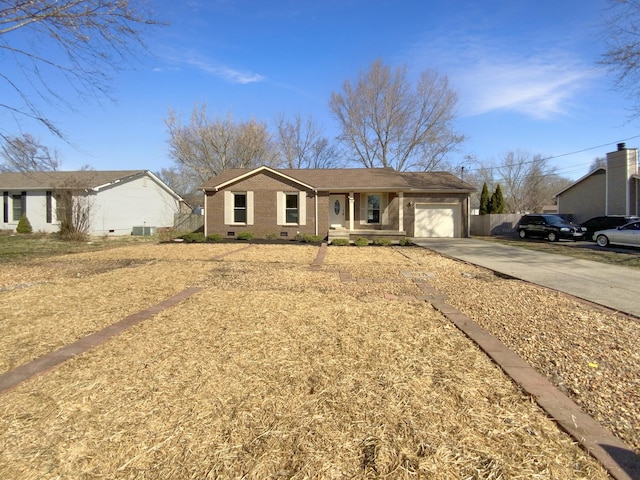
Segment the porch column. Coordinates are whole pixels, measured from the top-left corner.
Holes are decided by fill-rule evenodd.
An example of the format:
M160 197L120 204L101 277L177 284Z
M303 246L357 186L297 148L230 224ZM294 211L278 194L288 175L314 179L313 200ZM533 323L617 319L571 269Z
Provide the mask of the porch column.
M349 192L349 230L352 231L354 230L354 219L355 207L354 209L355 201L354 192Z
M404 201L403 192L399 192L398 195L399 211L398 213L399 223L398 227L399 231L404 231L403 213L404 209Z

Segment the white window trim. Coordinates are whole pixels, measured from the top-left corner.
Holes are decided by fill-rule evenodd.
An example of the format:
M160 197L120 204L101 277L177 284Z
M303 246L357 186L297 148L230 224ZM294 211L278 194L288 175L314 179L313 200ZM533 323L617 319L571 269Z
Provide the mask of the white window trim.
M224 191L224 224L232 226L245 226L254 224L254 191L248 191L244 192L240 191ZM246 222L234 222L234 200L235 194L246 194Z
M360 194L360 219L359 223L362 225L388 225L388 212L387 208L388 204L388 193L379 193L371 192L373 193ZM374 223L369 223L367 220L368 196L376 195L380 196L380 222Z
M302 226L306 225L306 198L307 196L305 191L296 191L292 192L278 191L276 198L276 221L278 226ZM298 222L294 223L286 223L286 194L298 194Z

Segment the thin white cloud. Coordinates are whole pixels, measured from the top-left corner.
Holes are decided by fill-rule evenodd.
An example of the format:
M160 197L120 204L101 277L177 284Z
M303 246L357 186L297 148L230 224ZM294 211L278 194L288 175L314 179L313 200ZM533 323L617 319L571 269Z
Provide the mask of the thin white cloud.
M579 64L567 63L564 56L554 58L520 59L495 59L490 62L481 60L462 69L456 69L450 78L459 89L462 113L467 116L473 116L495 111L514 111L534 118L543 119L556 115L567 114L572 102L580 91L586 89L595 76L594 70Z
M204 57L197 53L191 52L179 53L173 48L166 48L159 56L164 58L170 65L177 66L186 66L197 69L208 74L221 78L232 83L243 84L255 83L265 81L267 78L262 75L248 71L242 71ZM156 71L161 71L157 68Z
M259 74L248 72L243 72L227 66L201 58L201 57L192 55L183 59L183 62L209 74L225 79L233 83L246 84L260 82L265 80L265 77Z
M535 39L491 36L484 31L468 33L463 30L430 32L408 50L409 63L414 69L435 68L448 77L459 96L459 113L463 116L475 116L497 111L516 112L537 119L543 119L558 115L567 115L581 100L580 95L592 88L595 79L601 74L586 60L582 60L574 45L559 46L558 42Z

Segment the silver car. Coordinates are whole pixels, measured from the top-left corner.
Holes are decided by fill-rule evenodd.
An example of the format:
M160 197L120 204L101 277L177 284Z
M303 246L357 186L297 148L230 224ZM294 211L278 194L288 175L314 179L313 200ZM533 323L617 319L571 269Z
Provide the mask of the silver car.
M639 247L640 245L640 221L635 221L615 228L597 231L593 234L593 238L599 246L604 247L610 244Z

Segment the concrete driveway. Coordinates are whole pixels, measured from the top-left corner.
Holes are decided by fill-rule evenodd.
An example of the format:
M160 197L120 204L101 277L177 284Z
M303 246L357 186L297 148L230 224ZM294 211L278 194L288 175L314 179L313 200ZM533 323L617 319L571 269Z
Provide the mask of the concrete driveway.
M438 238L436 239L413 239L414 243L430 250L520 279L570 294L575 296L640 318L640 269L635 269L611 265L555 254L545 253L483 240L462 238Z

